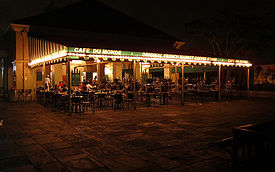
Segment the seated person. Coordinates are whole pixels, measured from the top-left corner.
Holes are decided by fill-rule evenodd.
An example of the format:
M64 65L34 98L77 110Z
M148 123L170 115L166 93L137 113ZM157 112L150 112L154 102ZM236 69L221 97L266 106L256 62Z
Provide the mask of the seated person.
M110 89L111 88L110 84L105 84L105 89Z
M61 80L57 86L58 88L61 87L62 87L62 85Z
M87 83L86 87L88 91L91 91L93 87L92 86L90 83Z
M65 83L62 79L61 83L61 87L64 88L65 87Z
M62 92L68 91L68 88L65 83L62 89Z
M82 83L82 91L87 91L87 87L86 84Z

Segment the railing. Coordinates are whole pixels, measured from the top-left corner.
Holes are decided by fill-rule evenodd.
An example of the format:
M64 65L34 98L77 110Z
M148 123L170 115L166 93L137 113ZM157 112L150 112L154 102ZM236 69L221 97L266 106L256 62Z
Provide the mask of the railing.
M142 107L159 107L165 105L173 105L181 104L182 100L182 92L169 90L165 92L160 90L154 90L136 91L136 100L134 97L134 92L127 92L120 90L98 90L100 91L84 92L77 92L71 95L70 100L72 107L71 111L76 113L81 112L89 111L110 110L121 110L119 109L129 110ZM59 109L63 111L67 111L69 107L69 98L67 93L56 93L53 91L46 92L43 90L36 90L36 98L38 103L54 108ZM201 102L218 101L218 90L186 90L184 93L184 102ZM231 90L222 90L221 94L223 100L234 99L232 98L237 97L235 92Z
M214 143L209 144L212 146L217 146L228 152L231 157L232 161L232 171L241 171L245 170L252 171L274 171L275 169L275 136L275 121L261 124L253 124L236 127L232 129L233 137L228 138L220 140Z

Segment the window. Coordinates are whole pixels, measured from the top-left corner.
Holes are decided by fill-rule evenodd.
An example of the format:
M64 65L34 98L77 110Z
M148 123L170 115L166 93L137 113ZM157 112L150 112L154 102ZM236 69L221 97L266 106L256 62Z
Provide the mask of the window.
M36 81L42 81L42 71L37 71L36 74Z

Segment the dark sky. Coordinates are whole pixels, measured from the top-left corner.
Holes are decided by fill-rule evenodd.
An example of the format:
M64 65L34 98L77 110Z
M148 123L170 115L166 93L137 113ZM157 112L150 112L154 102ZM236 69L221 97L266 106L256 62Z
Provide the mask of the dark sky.
M176 0L99 0L99 1L141 21L151 25L169 34L187 42L187 44L191 43L193 40L192 36L186 32L185 24L196 19L206 19L210 17L217 16L224 11L236 11L243 14L258 16L266 15L275 17L274 13L275 11L275 1L271 0L204 0L194 0L190 1ZM39 14L49 5L50 0L0 0L0 33L4 32L9 22L16 19ZM52 0L57 8L73 3L79 0ZM266 51L270 51L270 56L274 56L272 48ZM270 23L274 24L275 20L271 20Z
M222 3L217 4L205 3L202 5L198 5L194 2L195 6L189 2L188 7L186 4L182 4L182 1L163 1L133 0L129 1L121 0L98 0L127 14L151 24L156 26L162 29L170 31L175 32L173 28L179 26L189 18L191 18L195 15L204 15L209 13L209 11L216 11L214 10L209 10L209 8L213 9L217 6L222 5ZM0 11L1 31L3 31L9 22L15 19L38 14L43 12L44 8L49 4L50 0L1 0ZM55 7L61 7L71 3L79 0L54 0Z
M190 1L176 0L162 0L164 1L156 0L133 0L129 1L121 0L99 0L129 15L141 20L145 22L161 29L184 40L187 35L184 31L185 27L185 23L189 22L196 19L202 18L206 18L211 16L215 16L224 11L238 11L245 14L250 15L262 15L271 11L275 12L275 1L271 0L229 0L194 0Z
M266 9L275 9L275 1L269 0L262 0L260 1L250 0L196 0L189 1L177 0L110 0L98 0L118 10L142 21L156 27L180 38L184 39L186 35L183 31L185 23L198 18L203 18L216 15L221 11L234 9L234 10L238 9L246 13L260 13L258 14L264 13ZM42 13L45 7L49 5L50 0L0 0L0 31L3 32L8 23L12 20ZM79 0L53 0L56 7L61 7L77 1Z
M48 6L50 2L50 0L0 0L0 33L4 32L9 22L19 18L22 18L43 13L44 8ZM78 1L76 0L55 0L53 1L56 7L61 7L66 5Z

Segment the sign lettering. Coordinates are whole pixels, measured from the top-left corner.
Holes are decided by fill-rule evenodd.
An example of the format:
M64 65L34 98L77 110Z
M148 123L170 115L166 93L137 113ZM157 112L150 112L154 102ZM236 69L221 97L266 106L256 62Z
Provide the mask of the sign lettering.
M246 64L250 62L246 60L227 59L223 58L210 57L194 56L183 55L169 54L154 53L144 52L123 51L121 50L98 49L86 48L80 48L70 47L69 49L68 47L68 52L79 53L95 54L104 55L108 55L127 56L139 57L148 58L160 58L164 60L173 59L187 60L202 61L222 62L235 63L244 63Z
M74 48L74 52L85 53L90 53L90 48Z

